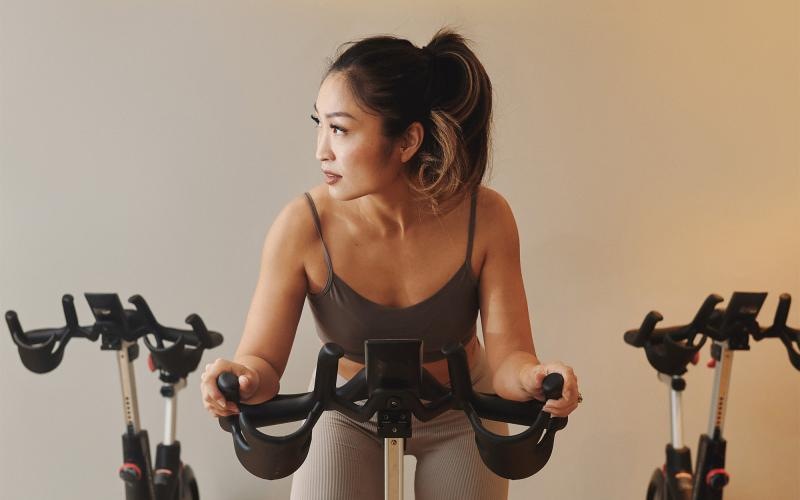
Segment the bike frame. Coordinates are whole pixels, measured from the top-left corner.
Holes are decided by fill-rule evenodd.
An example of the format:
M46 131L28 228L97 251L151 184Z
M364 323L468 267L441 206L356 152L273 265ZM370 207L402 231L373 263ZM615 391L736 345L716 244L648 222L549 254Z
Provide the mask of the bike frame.
M122 395L124 423L126 430L122 437L123 449L123 464L119 470L119 475L125 482L126 500L169 500L182 498L187 492L181 491L187 483L183 479L184 470L180 458L180 443L175 440L177 412L177 392L186 386L186 379L182 378L176 383L166 383L162 386L161 393L166 400L164 441L157 446L155 468L152 467L148 432L140 427L137 395L133 362L139 352L137 342L123 341L117 353Z
M791 298L788 294L781 294L773 325L764 329L756 321L767 294L758 292L734 292L726 308L717 309L716 305L725 300L715 293L708 296L691 323L685 325L655 328L663 318L656 310L648 313L640 328L624 332L624 339L627 344L644 349L649 363L657 370L660 380L668 384L669 390L671 434L666 450L666 460L662 469L657 469L651 477L646 496L647 500L721 500L730 477L725 468L726 441L723 434L733 363L733 352L750 350L749 340L751 336L757 341L769 338L779 338L786 348L791 364L800 371L800 331L786 325ZM696 469L692 472L691 450L683 444L682 411L681 396L686 384L683 378L689 363L696 363L699 351L710 337L713 341L711 347L711 359L708 366L715 368L707 433L701 435L698 444Z
M708 428L708 432L699 438L696 469L692 475L690 450L683 446L682 427L682 411L680 395L686 384L680 375L673 375L670 380L670 405L672 441L668 447L664 471L667 494L675 499L698 500L722 500L724 487L728 484L730 476L725 469L726 442L723 434L733 362L734 350L750 350L749 337L751 333L760 331L755 319L767 294L747 293L736 293L732 298L722 322L711 334L714 338L711 349L712 358L709 364L715 371Z
M685 382L682 376L668 376L660 373L658 378L669 385L671 442L667 447L665 467L663 473L669 496L674 499L699 500L722 500L724 486L728 483L729 476L725 469L725 460L726 444L723 434L733 360L733 351L728 346L728 341L714 341L712 349L712 359L715 366L715 374L711 400L711 406L708 432L699 437L696 468L692 474L691 451L683 444L683 430L682 393L685 388Z
M222 344L223 338L218 332L208 331L199 315L191 314L185 320L192 330L185 330L168 327L159 323L143 297L134 294L129 300L136 310L124 309L116 293L85 293L96 322L90 326L79 325L72 295L66 294L61 299L67 325L60 328L47 328L24 331L15 311L7 311L5 318L23 365L34 373L47 373L59 367L66 347L71 338L85 338L93 342L101 338L101 350L116 352L122 397L125 432L122 437L123 462L118 474L125 481L126 500L198 500L199 493L192 469L180 461L180 442L175 440L176 426L177 392L185 387L187 375L196 369L205 350ZM149 352L148 364L151 371L158 370L162 383L161 394L166 400L164 441L156 447L155 468L152 467L148 434L140 426L135 376L133 364L139 353L138 339L143 340Z

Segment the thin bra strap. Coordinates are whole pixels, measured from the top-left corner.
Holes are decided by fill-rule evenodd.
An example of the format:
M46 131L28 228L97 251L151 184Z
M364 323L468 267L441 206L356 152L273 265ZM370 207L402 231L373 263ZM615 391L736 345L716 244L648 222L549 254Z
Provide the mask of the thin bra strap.
M468 241L466 261L468 265L471 265L471 258L475 228L476 200L477 202L477 190L471 194L471 199L470 216L468 236Z
M305 195L309 203L312 213L314 221L315 226L323 246L324 258L328 267L329 275L332 274L332 263L326 246L322 236L320 219L314 202L311 196L308 192L304 192Z

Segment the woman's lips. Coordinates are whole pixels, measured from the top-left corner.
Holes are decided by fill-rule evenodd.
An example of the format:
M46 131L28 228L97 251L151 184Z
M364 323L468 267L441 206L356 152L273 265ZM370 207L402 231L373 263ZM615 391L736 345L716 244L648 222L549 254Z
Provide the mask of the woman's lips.
M326 183L329 185L335 184L341 177L341 176L324 172L324 174L326 178Z

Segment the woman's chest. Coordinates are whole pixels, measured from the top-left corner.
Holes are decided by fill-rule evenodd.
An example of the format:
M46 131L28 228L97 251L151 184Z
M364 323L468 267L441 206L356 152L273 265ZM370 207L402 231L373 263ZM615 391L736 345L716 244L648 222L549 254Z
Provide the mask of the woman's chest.
M428 230L406 238L383 238L350 232L330 230L324 237L331 264L330 270L325 260L322 243L310 249L305 261L309 289L312 294L322 292L329 281L331 268L337 281L372 302L390 307L403 308L419 303L435 294L451 281L464 265L467 257L467 234L458 234L451 230L442 230L438 233ZM473 254L468 271L477 274L474 270L480 267Z

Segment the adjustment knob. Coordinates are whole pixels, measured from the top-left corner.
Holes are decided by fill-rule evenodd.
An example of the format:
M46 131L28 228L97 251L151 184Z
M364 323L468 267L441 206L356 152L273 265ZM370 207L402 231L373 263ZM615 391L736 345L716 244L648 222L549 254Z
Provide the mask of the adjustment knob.
M723 469L715 469L710 471L707 475L706 479L707 485L711 488L715 490L720 490L729 483L729 474Z
M169 484L173 474L172 470L164 468L158 469L154 472L154 484L161 486L165 486Z
M124 463L119 469L119 476L127 483L133 483L141 479L141 470L136 464L132 463Z

